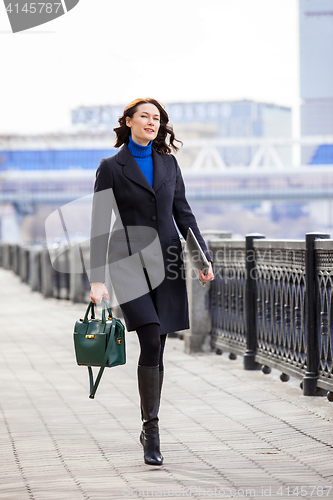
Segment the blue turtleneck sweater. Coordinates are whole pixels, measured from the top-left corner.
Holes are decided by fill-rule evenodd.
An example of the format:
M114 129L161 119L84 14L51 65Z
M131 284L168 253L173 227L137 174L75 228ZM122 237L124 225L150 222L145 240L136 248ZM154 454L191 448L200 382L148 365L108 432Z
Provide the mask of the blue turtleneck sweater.
M152 141L146 146L142 146L138 144L132 140L131 136L129 136L128 148L131 153L135 159L146 178L152 187L153 183L153 168L152 149L151 145Z

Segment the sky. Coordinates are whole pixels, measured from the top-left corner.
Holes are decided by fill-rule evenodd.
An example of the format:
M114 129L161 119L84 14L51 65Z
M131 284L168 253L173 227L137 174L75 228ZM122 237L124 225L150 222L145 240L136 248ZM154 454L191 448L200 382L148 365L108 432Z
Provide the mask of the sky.
M0 52L1 56L0 103L0 134L56 132L70 130L70 110L81 105L126 104L138 97L153 97L167 106L167 102L249 99L293 107L294 115L293 131L297 136L299 99L298 54L298 0L167 0L80 0L77 6L66 14L48 23L26 31L13 34L2 1L0 5Z

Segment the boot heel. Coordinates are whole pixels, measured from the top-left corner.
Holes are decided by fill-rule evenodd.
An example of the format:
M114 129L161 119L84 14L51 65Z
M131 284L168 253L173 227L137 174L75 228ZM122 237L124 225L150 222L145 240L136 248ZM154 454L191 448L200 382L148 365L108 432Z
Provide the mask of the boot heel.
M163 457L160 451L159 435L153 436L146 436L143 431L140 436L140 442L142 443L144 450L144 462L149 465L155 465L159 466L163 464Z

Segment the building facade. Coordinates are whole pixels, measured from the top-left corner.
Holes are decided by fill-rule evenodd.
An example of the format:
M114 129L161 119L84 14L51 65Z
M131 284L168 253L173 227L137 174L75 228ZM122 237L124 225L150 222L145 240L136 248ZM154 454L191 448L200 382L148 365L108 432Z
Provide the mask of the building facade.
M322 135L333 135L333 0L299 0L300 40L300 86L301 108L301 136ZM317 153L318 146L302 147L302 164L312 163Z
M273 104L256 102L248 100L240 101L192 102L182 102L166 103L165 107L177 136L182 140L199 138L256 137L291 137L291 108ZM72 124L79 130L102 131L111 131L118 123L118 119L122 114L124 106L102 105L89 107L85 106L72 110ZM255 148L241 146L243 147L221 148L220 152L226 165L243 166L249 164L255 152ZM290 148L280 148L279 154L283 163L291 164L291 155Z

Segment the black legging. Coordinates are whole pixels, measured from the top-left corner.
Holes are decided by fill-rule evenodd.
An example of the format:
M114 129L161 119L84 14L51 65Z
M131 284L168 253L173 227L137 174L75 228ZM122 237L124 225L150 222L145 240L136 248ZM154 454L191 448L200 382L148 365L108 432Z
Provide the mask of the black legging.
M137 328L137 333L140 345L141 350L138 363L141 366L155 366L159 365L159 371L163 371L163 355L166 339L166 335L159 335L159 325L156 323L150 323Z

